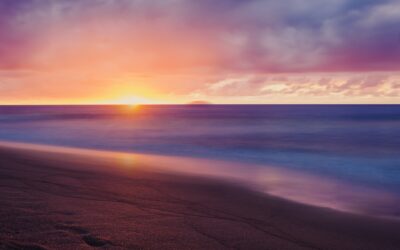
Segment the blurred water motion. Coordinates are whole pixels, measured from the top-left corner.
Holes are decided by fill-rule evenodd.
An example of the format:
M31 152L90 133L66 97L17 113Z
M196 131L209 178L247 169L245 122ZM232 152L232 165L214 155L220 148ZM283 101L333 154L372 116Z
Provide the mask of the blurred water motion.
M275 183L286 187L277 189L270 188L269 192L307 202L313 199L321 200L331 197L326 203L337 203L341 200L352 199L354 208L366 201L382 203L381 199L376 199L377 192L388 194L391 213L395 213L399 209L397 199L400 194L400 106L393 105L208 105L145 105L137 106L0 106L0 140L23 142L103 150L201 158L202 159L233 162L241 165L240 171L233 172L242 179L253 179L260 175L271 186L275 175ZM327 179L346 187L352 186L354 190L361 190L358 196L341 194L332 196L338 189L329 184L312 186L318 178L322 180ZM217 172L223 168L226 174L231 163L222 168L222 164L203 164L204 168L202 172ZM318 197L307 198L306 193L321 186ZM271 166L280 170L278 174L265 173L257 175L264 168L271 172ZM295 173L299 181L293 182L284 173ZM182 170L190 168L189 163L181 166ZM126 158L127 163L136 159Z

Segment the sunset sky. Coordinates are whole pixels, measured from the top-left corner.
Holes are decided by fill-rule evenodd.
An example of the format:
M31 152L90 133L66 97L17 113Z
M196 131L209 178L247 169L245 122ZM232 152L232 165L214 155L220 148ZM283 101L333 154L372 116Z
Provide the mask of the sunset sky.
M204 100L216 103L400 103L400 1L395 0L172 0L0 0L0 104L164 103L185 103L195 100Z

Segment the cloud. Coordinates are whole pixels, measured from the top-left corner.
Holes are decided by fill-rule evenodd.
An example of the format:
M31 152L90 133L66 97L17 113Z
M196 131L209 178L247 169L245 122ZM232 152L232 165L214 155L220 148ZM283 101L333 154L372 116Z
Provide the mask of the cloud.
M366 15L360 20L361 24L366 26L369 27L375 27L380 25L397 24L400 22L400 4L397 0L396 2L389 2L378 5L370 9Z
M130 71L139 71L154 67L158 69L178 70L190 68L227 71L264 72L292 72L386 70L399 69L400 46L398 25L400 20L398 1L379 1L333 0L327 1L307 0L260 1L254 0L189 1L179 0L150 1L104 0L93 1L83 0L38 1L26 0L12 1L6 0L0 4L1 24L0 51L10 51L1 61L3 68L7 65L30 64L37 66L51 65L60 60L65 62L63 66L79 65L79 58L93 58L89 62L99 64L111 59L117 66ZM169 57L169 63L164 62L164 57Z
M398 0L327 0L263 0L203 0L199 1L181 0L2 0L0 7L0 70L11 72L36 72L28 76L19 79L0 76L0 82L18 86L19 90L26 88L38 95L35 86L46 89L42 95L74 94L71 86L81 86L81 95L127 85L134 85L133 89L142 91L141 85L173 95L194 95L227 96L304 95L386 95L395 96L399 91L390 74L400 71L400 15ZM149 75L151 79L144 80L130 75ZM386 72L387 78L379 79L379 72Z
M392 73L344 74L313 74L297 73L297 74L258 76L247 76L239 78L225 79L210 83L205 88L196 90L193 94L198 97L205 96L245 96L266 97L276 95L285 96L288 98L295 96L300 96L304 97L311 96L349 96L354 97L377 96L400 96L400 73Z

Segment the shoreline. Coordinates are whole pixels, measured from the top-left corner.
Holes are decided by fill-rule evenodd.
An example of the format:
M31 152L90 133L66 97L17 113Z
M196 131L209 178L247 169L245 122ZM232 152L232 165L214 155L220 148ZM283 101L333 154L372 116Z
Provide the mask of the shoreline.
M53 156L91 162L97 164L91 167L85 164L86 168L97 171L101 170L116 174L129 175L132 169L145 167L149 171L165 174L183 175L189 177L196 176L234 184L253 191L260 192L297 203L335 210L342 212L396 220L400 220L400 199L397 195L381 190L352 184L323 176L291 170L286 168L254 164L248 164L232 161L190 157L161 155L118 151L113 151L83 148L3 141L0 140L0 148L17 150L42 157L44 154L48 158Z
M222 249L230 248L237 249L398 249L400 245L398 234L400 223L396 221L340 212L335 210L304 205L266 194L252 191L230 182L201 176L154 171L144 164L129 168L115 167L118 162L79 155L31 151L24 149L6 148L3 144L0 148L0 198L2 202L0 206L0 249L19 248L52 249L61 249L103 247L114 249Z

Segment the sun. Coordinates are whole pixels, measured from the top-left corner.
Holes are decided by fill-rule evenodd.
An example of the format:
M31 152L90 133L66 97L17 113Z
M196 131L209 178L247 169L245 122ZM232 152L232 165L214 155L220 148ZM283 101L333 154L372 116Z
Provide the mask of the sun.
M130 97L132 98L128 98L121 103L122 104L126 105L131 108L134 108L140 105L140 104L144 104L142 103L144 102L135 97Z
M131 96L125 96L113 99L113 100L108 101L108 103L113 104L122 105L126 105L130 107L134 107L145 104L149 104L153 103L151 100L143 97L134 96L130 95Z

